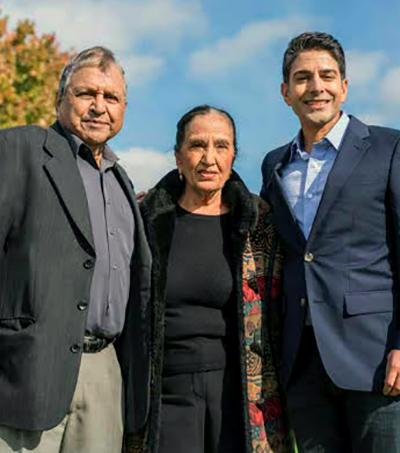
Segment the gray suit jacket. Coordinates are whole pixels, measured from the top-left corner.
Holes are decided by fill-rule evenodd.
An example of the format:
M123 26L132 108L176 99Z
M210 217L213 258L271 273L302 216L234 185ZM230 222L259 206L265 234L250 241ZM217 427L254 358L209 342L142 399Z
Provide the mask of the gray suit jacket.
M22 429L43 430L57 425L67 413L77 380L87 313L77 308L81 301L88 301L96 253L94 248L85 190L72 152L57 123L47 130L34 126L21 127L0 131L0 399L0 424ZM135 251L131 265L132 271L131 288L124 331L116 344L124 379L126 400L126 426L128 431L139 430L146 420L148 405L148 385L149 367L148 340L149 293L151 258L131 183L122 168L116 165L115 173L130 201L135 219Z

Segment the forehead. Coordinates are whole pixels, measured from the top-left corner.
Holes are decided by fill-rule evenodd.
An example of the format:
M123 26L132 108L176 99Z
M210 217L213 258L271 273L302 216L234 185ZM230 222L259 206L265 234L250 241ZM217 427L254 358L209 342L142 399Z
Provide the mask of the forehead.
M198 135L206 135L213 134L233 138L233 129L230 120L226 116L221 113L213 111L205 114L196 115L189 123L186 128L186 137L192 137Z
M330 69L334 70L339 71L339 66L337 61L333 57L329 51L323 50L310 50L301 52L295 59L292 64L291 69L291 75L296 72L304 70L325 69Z
M76 87L87 87L104 90L119 91L123 92L125 84L124 79L120 71L116 65L111 65L104 69L94 66L85 66L80 68L71 75L69 86L72 89Z

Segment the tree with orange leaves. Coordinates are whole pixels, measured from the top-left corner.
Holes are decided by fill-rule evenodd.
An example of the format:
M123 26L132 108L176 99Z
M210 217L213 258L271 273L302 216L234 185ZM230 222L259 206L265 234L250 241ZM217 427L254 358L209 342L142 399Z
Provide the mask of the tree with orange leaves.
M55 118L54 102L60 73L67 60L71 57L71 53L61 51L53 33L40 35L36 32L34 23L29 20L23 20L18 22L14 30L8 30L8 17L0 17L0 128L28 124L37 124L43 126L47 126L53 122Z

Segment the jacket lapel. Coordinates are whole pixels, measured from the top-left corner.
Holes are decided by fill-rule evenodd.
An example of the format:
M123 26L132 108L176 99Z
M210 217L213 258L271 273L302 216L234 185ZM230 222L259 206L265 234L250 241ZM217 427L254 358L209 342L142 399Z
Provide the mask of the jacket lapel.
M138 206L136 200L133 185L128 176L124 170L120 165L117 164L113 166L113 171L123 190L127 197L129 203L130 203L134 216L135 220L135 224L140 221L141 224L141 217Z
M270 182L267 188L269 195L269 200L273 208L273 220L281 237L295 249L301 253L304 248L306 241L302 232L298 225L294 214L285 194L281 179L279 172L282 167L288 160L290 156L290 144L283 151L279 160L274 166L273 172L271 176Z
M133 212L135 224L135 232L136 236L135 243L135 249L140 246L141 247L140 254L146 257L141 259L141 261L148 260L150 253L145 234L145 230L142 218L132 183L125 171L120 165L116 164L113 168L114 173L122 188L125 193L130 204ZM150 265L150 259L148 264Z
M92 235L88 205L84 187L74 155L66 138L61 135L56 129L57 126L49 128L44 147L51 156L44 166L60 199L62 204L75 227L77 228L85 240L87 245L86 250L93 256L95 256L94 242Z
M364 139L369 136L368 127L352 116L337 157L327 180L311 231L308 242L312 241L316 235L322 223L336 199L340 191L351 175L355 168L364 156L365 152L370 148L370 142Z

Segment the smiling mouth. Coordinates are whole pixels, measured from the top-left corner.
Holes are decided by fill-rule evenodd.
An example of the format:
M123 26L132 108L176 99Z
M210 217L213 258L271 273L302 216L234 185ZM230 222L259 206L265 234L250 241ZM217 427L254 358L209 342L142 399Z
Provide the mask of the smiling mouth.
M320 100L308 100L303 102L308 106L316 108L324 107L326 105L331 101L329 100L322 99Z

